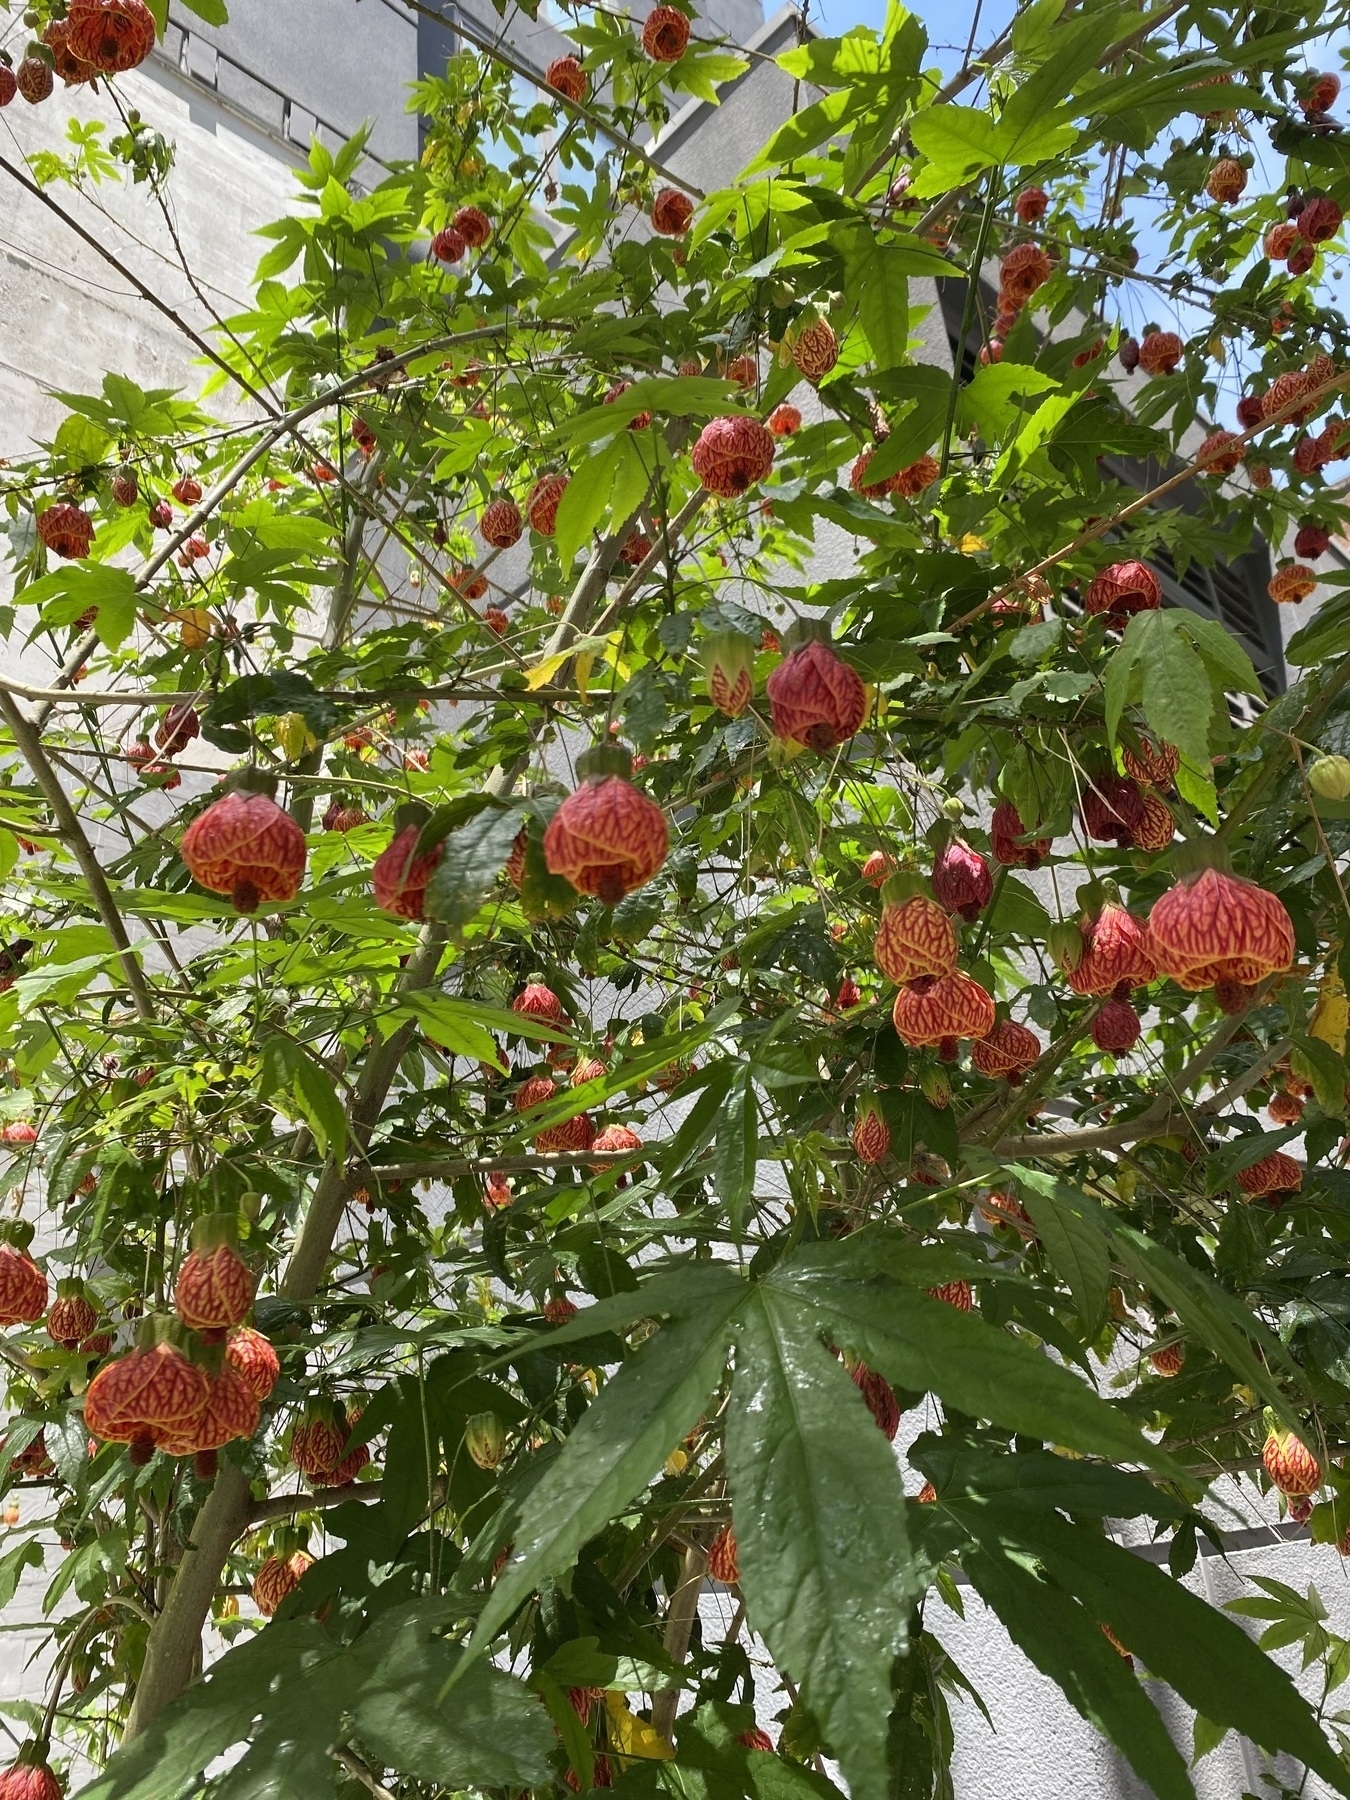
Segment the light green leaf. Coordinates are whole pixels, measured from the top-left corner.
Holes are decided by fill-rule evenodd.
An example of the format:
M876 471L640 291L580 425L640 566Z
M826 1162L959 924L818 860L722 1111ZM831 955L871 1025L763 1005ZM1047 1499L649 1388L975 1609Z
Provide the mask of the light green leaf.
M857 284L859 315L878 369L895 368L904 361L907 353L909 329L908 286L904 254L885 246L878 246L859 268L849 267L850 285Z
M998 439L1016 424L1024 413L1034 410L1034 396L1057 389L1060 385L1053 377L1029 365L1005 361L980 367L972 379L961 391L959 414L963 430L978 428L983 436L991 440ZM1022 396L1033 396L1032 405L1024 406L1018 403Z
M916 115L910 124L910 136L915 146L929 162L918 189L926 195L964 184L986 169L994 167L1000 159L997 129L991 115L982 109L949 104L936 105Z
M1204 662L1176 625L1177 611L1160 609L1136 615L1129 629L1139 628L1140 702L1147 724L1158 737L1175 745L1193 770L1209 768L1209 732L1214 706L1214 694Z
M422 1024L430 1038L448 1052L476 1062L488 1063L504 1071L506 1067L496 1040L486 1026L480 1022L480 1009L471 1001L457 1000L442 994L413 990L402 996L398 1014L415 1018Z
M345 1148L347 1128L346 1116L341 1097L331 1074L320 1066L307 1051L302 1050L294 1070L294 1090L300 1110L311 1130L321 1153L340 1158Z
M56 627L70 625L91 609L97 611L92 627L110 650L119 647L134 626L140 593L135 577L125 569L102 563L82 562L58 569L23 590L23 603L40 608L45 622Z
M787 1293L765 1288L742 1314L737 1330L736 1367L726 1428L726 1457L740 1567L750 1625L764 1638L776 1663L794 1676L837 1753L855 1800L880 1800L887 1794L886 1745L892 1659L905 1645L908 1608L915 1593L898 1465L855 1385L822 1345L813 1313Z

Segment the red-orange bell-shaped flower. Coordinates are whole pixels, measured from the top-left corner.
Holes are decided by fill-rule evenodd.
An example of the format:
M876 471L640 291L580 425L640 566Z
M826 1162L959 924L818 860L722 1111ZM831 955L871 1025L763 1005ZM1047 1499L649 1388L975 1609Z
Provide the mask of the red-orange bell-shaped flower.
M267 1338L252 1327L242 1326L228 1336L225 1352L225 1361L242 1375L260 1402L268 1398L280 1374L280 1363L275 1349Z
M664 864L669 846L669 828L663 810L628 781L632 766L628 753L613 745L600 745L577 761L583 783L563 802L548 825L543 838L544 857L550 873L566 877L580 892L594 894L609 907L650 880Z
M1035 871L1052 848L1052 838L1033 838L1028 842L1019 841L1029 836L1017 809L1011 802L1004 800L995 808L990 825L991 848L996 861L1005 866L1026 868Z
M937 1047L948 1061L955 1056L956 1044L961 1038L978 1039L988 1036L996 1019L994 1000L980 984L961 970L924 985L924 990L902 986L893 1007L893 1021L898 1037L910 1047Z
M1271 1152L1237 1173L1237 1183L1250 1198L1264 1198L1298 1192L1302 1185L1302 1171L1298 1163L1284 1152Z
M891 894L903 894L907 883L901 876L894 887L889 880L883 890L884 905L873 951L878 968L889 979L904 985L928 977L952 975L956 970L958 948L955 930L948 912L933 899L921 892L892 900Z
M1283 903L1273 894L1216 866L1202 866L1185 875L1153 905L1148 922L1150 947L1158 969L1189 991L1199 991L1223 980L1249 985L1293 966L1295 947L1292 924Z
M290 901L299 890L306 863L306 843L303 831L266 790L276 786L269 778L249 772L232 778L236 785L220 799L212 803L190 824L181 841L180 854L194 880L212 892L229 895L236 912L251 914L264 901Z
M419 921L423 918L426 889L443 855L443 841L417 855L417 847L426 815L423 809L411 807L398 813L396 835L372 867L372 885L376 904L384 911L405 920Z
M800 743L819 752L827 752L850 738L861 728L866 712L866 691L860 675L838 657L829 644L813 637L789 653L773 671L766 684L775 736Z
M1025 1074L1039 1059L1042 1049L1041 1041L1029 1028L1015 1021L1003 1020L995 1025L990 1033L972 1045L972 1062L976 1069L992 1078L1006 1077L1010 1085L1019 1085Z
M193 1226L192 1248L180 1269L175 1288L174 1305L180 1319L192 1329L202 1332L223 1332L243 1322L253 1301L254 1277L237 1250L237 1217L229 1212L202 1216Z
M171 1436L181 1437L206 1404L211 1385L206 1371L188 1358L170 1334L182 1328L162 1319L146 1320L137 1349L99 1369L85 1393L84 1417L90 1433L104 1440L130 1444L133 1461L147 1462L157 1444Z
M1155 979L1156 973L1148 930L1144 923L1115 901L1109 899L1097 916L1082 924L1082 954L1075 966L1065 972L1069 985L1077 994L1096 996L1111 994L1118 988L1143 986Z
M37 1322L43 1315L48 1305L48 1279L27 1252L33 1236L32 1226L22 1221L10 1221L3 1229L3 1236L0 1240L0 1325Z

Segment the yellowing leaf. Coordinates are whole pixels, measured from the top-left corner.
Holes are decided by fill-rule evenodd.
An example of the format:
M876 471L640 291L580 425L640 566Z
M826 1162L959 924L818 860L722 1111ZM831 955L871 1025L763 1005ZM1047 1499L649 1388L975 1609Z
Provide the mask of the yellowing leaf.
M1347 1040L1347 1027L1350 1022L1350 1003L1337 966L1333 961L1327 967L1321 982L1317 1001L1309 1028L1309 1036L1327 1044L1340 1055L1345 1055Z
M651 1724L630 1711L623 1693L609 1689L605 1696L609 1722L610 1744L621 1754L647 1760L672 1760L676 1753L668 1741L657 1733Z

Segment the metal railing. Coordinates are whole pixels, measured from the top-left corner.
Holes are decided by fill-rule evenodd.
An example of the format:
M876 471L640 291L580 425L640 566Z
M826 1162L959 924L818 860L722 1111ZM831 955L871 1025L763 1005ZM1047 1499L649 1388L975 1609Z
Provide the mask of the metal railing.
M309 132L301 139L292 132L292 119L298 114L313 122L313 129L341 144L352 134L294 99L290 94L236 59L171 13L168 20L170 30L178 33L176 52L167 40L156 47L154 57L194 85L205 90L223 108L304 156L309 152ZM235 95L221 91L220 70L222 65L237 73L246 82L266 92L278 103L277 118L252 110ZM205 50L213 72L209 77L194 65L193 44ZM367 148L362 157L387 172L393 166Z

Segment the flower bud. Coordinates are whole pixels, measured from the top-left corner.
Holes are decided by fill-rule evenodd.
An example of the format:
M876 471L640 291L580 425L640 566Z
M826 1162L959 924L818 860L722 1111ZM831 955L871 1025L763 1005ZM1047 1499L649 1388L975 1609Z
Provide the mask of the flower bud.
M739 718L746 710L754 695L754 645L750 639L736 631L719 631L709 635L702 644L702 656L707 679L708 695L715 708L729 718Z
M946 1071L939 1066L928 1064L923 1067L919 1077L920 1087L924 1097L931 1106L938 1110L945 1110L951 1099L951 1084Z
M505 1427L495 1412L489 1410L471 1416L466 1423L464 1437L465 1445L473 1462L481 1469L490 1470L498 1467L505 1453L507 1436Z
M1350 797L1350 759L1339 755L1322 755L1312 762L1307 771L1308 784L1315 794L1324 799L1334 801L1343 801Z
M1052 959L1060 969L1070 972L1077 967L1082 958L1084 947L1083 934L1078 924L1072 921L1059 921L1052 925L1047 936L1047 948Z

